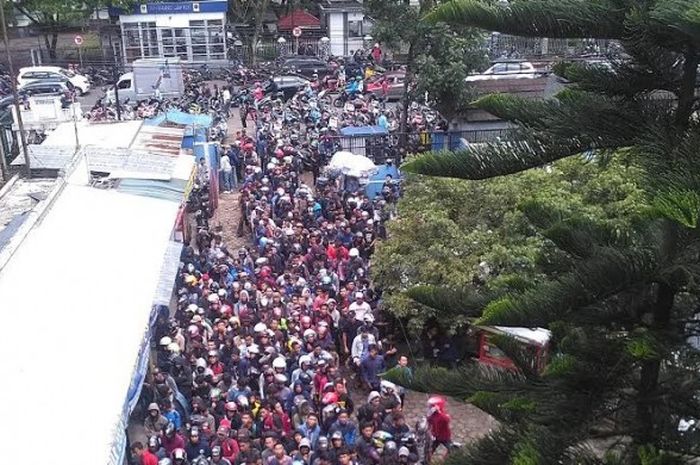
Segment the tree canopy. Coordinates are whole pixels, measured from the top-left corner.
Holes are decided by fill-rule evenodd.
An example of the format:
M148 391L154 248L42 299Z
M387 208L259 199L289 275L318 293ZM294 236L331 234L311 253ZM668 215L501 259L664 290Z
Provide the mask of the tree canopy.
M527 356L512 339L501 337L496 342L516 363L519 369L511 373L494 373L471 367L436 374L433 370L417 370L413 387L437 390L467 398L502 420L501 428L447 459L448 464L687 464L700 455L696 438L678 431L680 419L700 419L698 351L689 338L697 335L700 267L700 178L700 124L697 118L698 101L695 96L700 49L698 2L693 0L547 0L502 2L458 0L438 6L427 19L523 36L619 39L625 54L603 66L580 64L560 68L573 85L549 101L533 101L506 95L486 96L476 105L520 127L512 140L470 147L464 151L421 154L409 160L402 168L412 173L475 180L510 175L586 152L602 158L628 156L640 169L646 207L620 232L587 217L565 218L554 207L535 202L521 207L537 231L557 246L560 270L535 283L489 296L487 305L475 306L473 296L448 287L420 287L408 291L412 298L432 307L453 309L460 294L479 324L549 328L552 332L552 356L543 372L534 372ZM615 439L608 451L591 448L591 441L601 436Z
M430 0L422 0L419 7L415 7L402 0L367 0L365 4L370 15L375 21L371 35L386 47L398 52L404 51L408 77L405 93L406 103L409 99L422 101L427 94L429 102L449 120L464 110L474 96L463 83L469 72L484 67L487 62L483 49L483 34L471 28L455 27L443 23L433 24L424 20L421 15L437 2Z
M410 329L419 332L428 319L450 317L450 329L454 330L466 322L469 315L445 313L419 304L406 296L404 291L418 285L441 285L455 289L467 287L477 291L502 290L521 282L535 282L556 271L554 260L555 246L530 223L525 210L534 204L555 210L564 218L588 218L619 232L624 231L632 217L643 209L643 193L637 183L641 176L639 168L619 159L603 164L576 157L555 163L547 169L532 169L514 176L463 182L450 179L412 177L406 183L397 218L388 225L389 238L380 244L373 265L373 278L383 288L387 308L395 317L408 318Z

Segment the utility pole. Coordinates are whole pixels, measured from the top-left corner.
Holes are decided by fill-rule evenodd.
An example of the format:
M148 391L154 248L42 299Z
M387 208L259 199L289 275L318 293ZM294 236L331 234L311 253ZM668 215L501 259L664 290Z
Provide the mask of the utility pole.
M112 41L111 24L110 26L109 33L109 37L110 47L112 51L113 61L112 72L114 83L115 100L117 116L117 120L121 122L121 108L119 99L118 86L119 75L118 70L118 56L114 49L114 45Z
M4 8L5 8L5 0L0 0L0 20L2 23L3 38L7 57L14 103L20 137L25 163L26 177L31 179L31 168L23 122L21 114L13 64L9 46Z

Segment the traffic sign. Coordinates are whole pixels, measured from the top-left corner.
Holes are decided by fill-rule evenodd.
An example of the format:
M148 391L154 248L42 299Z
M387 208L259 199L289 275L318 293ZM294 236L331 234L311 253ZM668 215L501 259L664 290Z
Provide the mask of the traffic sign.
M74 43L79 46L83 44L83 37L80 35L76 35L74 38Z
M293 29L292 33L294 37L299 38L302 34L302 29L298 26Z

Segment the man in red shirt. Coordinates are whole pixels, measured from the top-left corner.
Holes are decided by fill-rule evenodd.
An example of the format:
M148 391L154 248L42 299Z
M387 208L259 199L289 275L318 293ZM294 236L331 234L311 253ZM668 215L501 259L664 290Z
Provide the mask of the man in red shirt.
M138 461L139 465L158 465L158 459L156 455L152 453L149 449L146 449L142 443L137 441L132 445L131 450L133 455ZM157 438L153 437L149 439L149 444L154 438L157 442Z

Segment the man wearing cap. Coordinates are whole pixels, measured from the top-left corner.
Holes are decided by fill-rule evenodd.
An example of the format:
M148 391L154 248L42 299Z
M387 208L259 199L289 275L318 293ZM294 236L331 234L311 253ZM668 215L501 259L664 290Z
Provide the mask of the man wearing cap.
M148 415L144 421L144 428L146 436L149 437L159 435L163 428L167 426L168 421L161 413L160 408L157 403L153 402L148 407Z
M235 460L239 452L239 447L237 441L229 437L230 430L228 426L220 425L217 431L216 438L212 443L212 454L214 453L214 449L218 448L222 457L231 463Z
M400 465L410 465L415 464L418 460L415 454L411 454L408 448L402 445L398 452L398 461Z
M364 299L364 294L361 292L355 292L355 301L349 305L349 310L354 311L355 315L355 319L361 322L364 322L365 317L367 314L371 314L372 311L370 306Z

